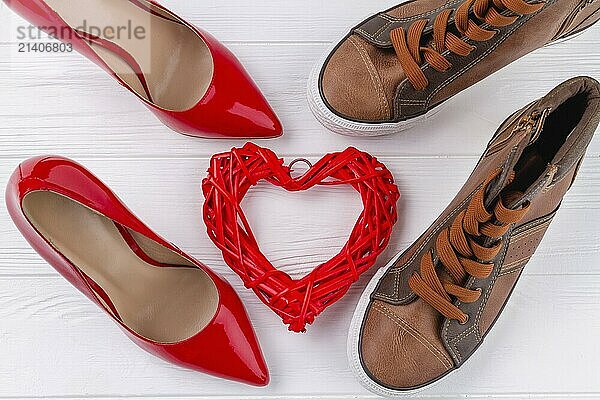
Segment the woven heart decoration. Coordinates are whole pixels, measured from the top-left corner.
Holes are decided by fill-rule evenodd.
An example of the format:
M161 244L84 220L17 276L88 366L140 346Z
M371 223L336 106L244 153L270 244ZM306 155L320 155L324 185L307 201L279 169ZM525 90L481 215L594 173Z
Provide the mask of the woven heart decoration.
M373 266L377 258L387 246L397 218L396 204L400 194L390 171L375 158L354 148L349 148L343 152L326 155L302 176L292 177L291 166L285 166L283 160L269 150L248 142L243 148L212 156L207 178L203 179L203 191L205 198L203 211L209 237L221 251L225 261L240 277L247 288L252 289L262 302L279 315L292 332L305 332L307 324L311 324L321 312L344 296L352 284L358 280L359 276ZM249 189L263 180L291 192L307 190L317 185L350 185L360 194L364 208L351 232L349 240L338 254L328 261L318 266L302 279L294 280L286 273L275 268L261 252L240 204Z

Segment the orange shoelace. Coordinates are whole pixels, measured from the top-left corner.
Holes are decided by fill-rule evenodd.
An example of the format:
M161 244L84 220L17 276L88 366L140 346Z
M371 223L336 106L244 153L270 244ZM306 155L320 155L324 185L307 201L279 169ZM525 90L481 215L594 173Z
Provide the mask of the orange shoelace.
M449 70L453 65L441 54L446 50L461 56L467 56L476 48L448 30L448 25L453 9L448 9L441 12L436 18L433 25L433 47L420 46L422 37L429 20L423 19L415 21L406 32L403 28L394 29L391 33L391 40L405 74L416 90L424 90L429 83L420 66L424 60L440 73ZM520 15L532 14L538 11L544 6L544 2L530 4L523 0L467 0L455 10L454 23L457 30L465 37L474 41L481 42L489 40L495 35L496 31L483 28L471 19L471 8L476 18L492 27L503 27L513 24ZM507 16L502 13L508 11L516 15Z
M451 280L439 278L431 251L422 257L419 272L412 275L408 282L412 291L447 318L457 320L464 325L469 317L453 304L452 296L465 304L477 301L481 295L481 290L471 290L460 285L470 276L481 279L489 277L494 267L493 259L499 254L503 244L501 238L508 230L512 224L521 220L528 211L529 203L515 210L505 207L501 196L497 202L492 213L487 210L484 203L489 184L501 173L498 171L491 175L472 198L467 208L458 215L451 226L440 232L435 243L435 247L439 260ZM485 239L493 239L491 245L483 245ZM508 181L515 179L513 174Z

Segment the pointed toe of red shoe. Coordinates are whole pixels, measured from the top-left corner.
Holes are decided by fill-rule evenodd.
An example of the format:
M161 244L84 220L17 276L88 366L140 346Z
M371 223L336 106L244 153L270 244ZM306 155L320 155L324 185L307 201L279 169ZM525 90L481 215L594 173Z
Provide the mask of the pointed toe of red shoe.
M283 135L283 127L281 122L274 112L270 108L261 114L263 114L259 120L260 124L254 123L255 127L249 130L252 137L259 138L272 138L279 137Z
M218 356L208 362L211 364L211 373L227 379L236 381L255 386L264 386L268 385L270 378L267 366L257 340L243 325L250 325L246 320L236 326L236 322L230 322L226 326L222 326L225 330L224 334L219 336L224 340L212 340L213 353ZM225 318L230 321L234 316L230 314ZM206 359L200 360L203 365L206 365Z
M255 386L267 386L270 380L268 368L252 325L241 301L229 284L221 279L215 277L214 281L220 293L220 304L218 310L210 324L200 333L185 342L171 348L167 357L198 371L206 372L215 376ZM206 351L205 343L210 343L210 352Z
M215 76L215 82L219 82L219 87L225 88L229 87L228 92L235 93L235 96L228 96L226 92L223 93L226 104L224 114L221 119L221 123L225 126L230 135L248 138L273 138L281 136L283 132L282 124L273 109L242 65L234 58L225 61L230 63L230 67L240 71L236 74L231 73L229 77ZM224 60L220 60L219 64L223 64Z
M231 342L215 340L210 342L212 357L208 357L204 354L198 354L195 356L192 351L186 350L186 360L182 363L189 368L221 378L259 387L267 386L270 380L268 368L257 344L245 342L238 339L247 339L239 336L229 338Z
M251 324L247 316L238 311L241 306L241 302L239 305L230 304L232 309L223 310L219 318L229 322L223 325L226 334L220 336L229 340L220 342L221 352L229 361L227 365L223 365L223 373L231 379L237 380L255 386L264 386L268 385L270 379L268 369L259 344Z
M241 63L233 54L217 40L209 34L201 30L196 29L210 50L214 67L211 82L202 99L190 110L175 112L153 110L166 125L179 132L191 136L207 138L276 138L283 134L282 124L273 109Z
M264 139L280 137L283 133L283 127L278 117L267 102L258 91L254 92L251 88L244 91L242 96L231 97L226 93L215 94L218 90L214 88L212 96L208 96L198 105L197 109L174 115L172 114L166 117L158 115L163 122L174 130L188 136L203 138L248 138Z
M240 102L236 103L229 111L227 117L221 121L225 124L230 121L229 132L234 133L236 137L264 139L280 137L283 133L282 124L269 105L264 99L256 98L245 104Z

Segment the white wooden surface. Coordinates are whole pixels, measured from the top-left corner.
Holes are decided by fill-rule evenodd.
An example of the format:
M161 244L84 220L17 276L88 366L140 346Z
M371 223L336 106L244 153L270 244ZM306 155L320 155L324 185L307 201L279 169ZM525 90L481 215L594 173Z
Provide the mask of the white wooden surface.
M267 389L255 389L186 371L149 356L130 343L112 323L32 251L13 226L2 203L0 225L0 399L30 397L85 398L232 398L364 398L371 397L352 377L346 359L346 333L355 303L372 272L362 279L343 300L325 312L305 335L290 334L274 314L242 287L238 278L227 268L206 234L201 219L202 197L200 187L211 154L244 144L240 141L216 141L186 138L168 130L103 72L77 54L17 54L16 26L24 23L3 6L0 15L0 184L3 188L7 178L19 161L38 154L60 154L80 160L109 184L135 212L153 228L218 271L238 289L256 327L273 379ZM266 94L287 128L282 139L259 142L291 160L299 156L315 160L328 151L337 151L351 145L380 157L394 172L403 195L399 205L400 221L388 252L380 259L380 264L408 245L430 224L462 185L498 124L510 113L570 77L584 73L600 79L600 28L594 29L571 41L539 50L455 98L434 120L398 136L371 140L351 139L330 134L313 119L305 100L305 84L312 65L340 33L366 15L394 4L396 0L350 1L345 0L263 1L221 0L164 0L164 4L216 35L240 57ZM581 174L494 330L472 361L444 382L422 395L438 398L479 397L600 398L600 232L600 138L594 139ZM361 205L351 189L327 188L291 195L265 185L251 192L244 205L264 250L274 263L292 274L301 275L339 250Z

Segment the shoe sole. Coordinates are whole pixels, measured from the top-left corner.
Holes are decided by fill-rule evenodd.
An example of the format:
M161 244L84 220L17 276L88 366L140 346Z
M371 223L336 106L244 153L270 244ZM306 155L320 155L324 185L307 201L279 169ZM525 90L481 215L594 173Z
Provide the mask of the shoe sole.
M443 110L449 101L444 101L424 114L405 121L386 123L370 123L358 122L342 117L331 111L322 98L320 89L319 80L322 68L332 51L338 46L336 42L321 58L311 72L308 82L307 95L309 107L311 111L318 121L327 129L337 134L354 137L376 137L396 134L420 124L436 116L439 112ZM584 29L571 35L546 44L544 47L548 47L568 41L582 35L592 24Z

